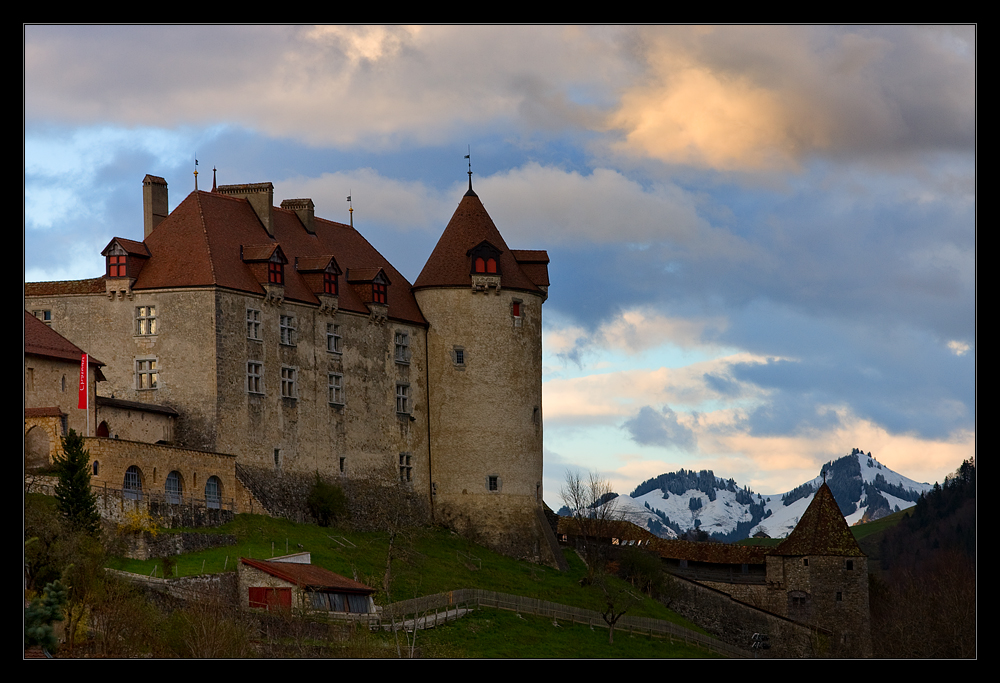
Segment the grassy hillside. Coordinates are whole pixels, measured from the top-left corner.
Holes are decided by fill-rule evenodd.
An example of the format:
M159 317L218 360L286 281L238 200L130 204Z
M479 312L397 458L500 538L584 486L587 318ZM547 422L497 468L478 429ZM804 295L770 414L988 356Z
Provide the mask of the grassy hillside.
M537 598L599 611L604 606L599 588L580 585L587 572L584 563L574 552L565 551L571 570L566 573L499 555L443 528L414 529L395 543L392 567L391 601L401 600L461 588L480 588ZM202 532L237 536L238 544L175 557L171 575L181 576L232 570L240 556L262 559L293 552L310 551L313 563L377 588L376 603L384 604L388 601L382 586L389 536L378 532L362 533L303 524L256 515L239 515L231 524ZM425 656L447 656L450 651L467 657L516 656L525 657L596 656L708 656L706 652L655 639L632 652L624 633L609 650L606 629L591 631L589 627L552 626L551 620L526 620L502 611L488 610L419 636ZM648 598L628 612L632 615L663 619L705 634L705 632L656 601ZM163 560L138 561L116 558L108 566L144 575L163 572ZM592 636L605 647L592 650L586 644Z

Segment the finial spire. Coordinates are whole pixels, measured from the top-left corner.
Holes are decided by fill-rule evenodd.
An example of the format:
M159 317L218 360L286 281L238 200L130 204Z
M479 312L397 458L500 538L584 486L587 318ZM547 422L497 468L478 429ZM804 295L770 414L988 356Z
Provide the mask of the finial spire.
M217 188L217 184L216 179L217 169L213 165L213 181L212 192L216 192Z
M349 205L350 225L353 228L353 216L352 195L347 195L347 201Z
M472 177L473 173L471 170L471 144L469 147L469 154L465 155L464 159L468 160L468 165L469 187L466 196L477 196L472 187Z
M198 163L197 157L195 155L194 166L195 164L195 169L193 173L194 177L195 187L195 191L199 190L198 189L198 178L199 173L197 169Z

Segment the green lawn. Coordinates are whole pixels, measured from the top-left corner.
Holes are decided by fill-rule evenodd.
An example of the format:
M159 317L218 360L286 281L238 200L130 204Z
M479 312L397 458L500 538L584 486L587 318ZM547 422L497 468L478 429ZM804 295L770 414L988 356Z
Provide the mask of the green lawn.
M510 558L491 551L444 528L419 528L396 542L391 599L395 601L462 588L478 588L519 595L595 610L603 609L602 592L594 586L581 587L580 581L586 574L586 566L574 552L565 552L571 570L566 573ZM231 524L205 532L234 534L238 540L237 545L196 552L173 558L176 576L232 571L239 557L268 558L302 550L309 551L315 564L360 581L379 590L375 597L377 605L388 602L381 588L389 537L384 533L364 533L325 528L257 515L239 515ZM629 611L630 615L663 619L705 633L700 629L654 600L646 599ZM115 558L109 563L110 567L149 576L156 565L158 577L162 575L163 560L140 561Z

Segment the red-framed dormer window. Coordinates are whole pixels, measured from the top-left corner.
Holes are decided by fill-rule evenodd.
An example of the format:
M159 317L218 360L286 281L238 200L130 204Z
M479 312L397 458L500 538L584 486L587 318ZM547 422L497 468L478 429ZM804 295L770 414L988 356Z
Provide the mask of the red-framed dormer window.
M494 274L497 272L496 259L491 257L486 258L482 257L478 257L475 259L474 270L475 273L483 273Z
M338 283L336 273L324 272L323 277L324 293L334 295L338 295Z
M374 282L372 286L373 287L372 300L374 303L385 304L387 303L387 287L384 283Z
M283 263L272 261L268 263L268 283L282 285L283 283Z
M108 277L127 277L127 256L123 255L109 255L107 259Z

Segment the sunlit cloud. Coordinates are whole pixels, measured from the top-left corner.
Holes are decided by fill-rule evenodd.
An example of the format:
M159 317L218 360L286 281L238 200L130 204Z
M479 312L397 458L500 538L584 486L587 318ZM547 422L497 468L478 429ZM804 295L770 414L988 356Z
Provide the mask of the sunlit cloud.
M955 340L952 340L947 343L948 348L957 356L962 356L970 350L971 346L967 343Z

